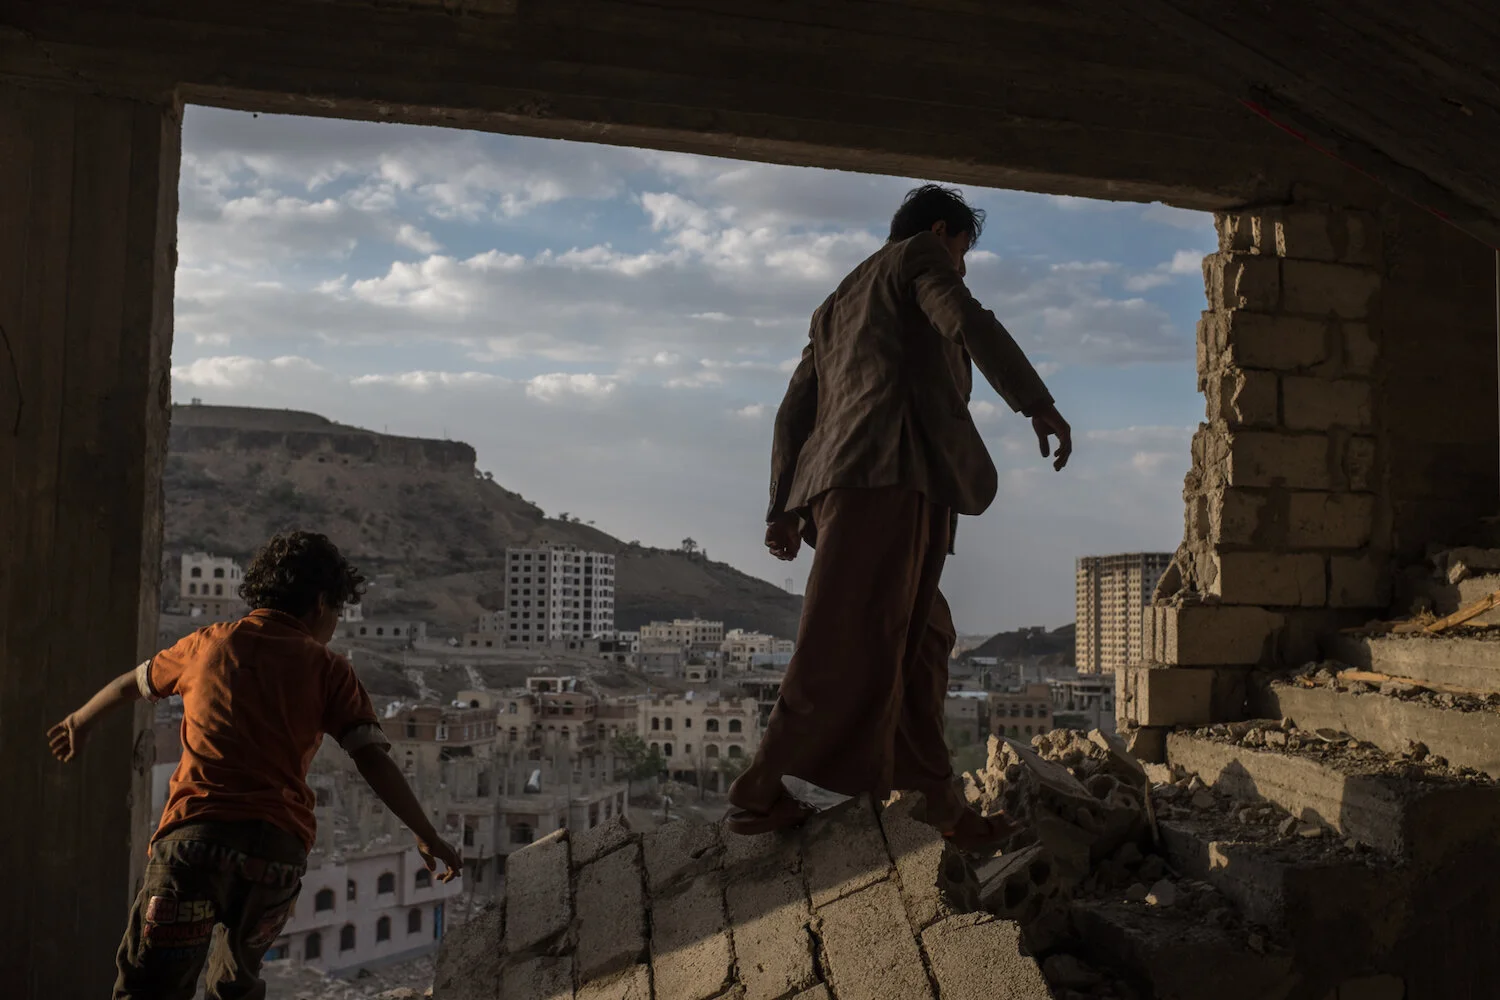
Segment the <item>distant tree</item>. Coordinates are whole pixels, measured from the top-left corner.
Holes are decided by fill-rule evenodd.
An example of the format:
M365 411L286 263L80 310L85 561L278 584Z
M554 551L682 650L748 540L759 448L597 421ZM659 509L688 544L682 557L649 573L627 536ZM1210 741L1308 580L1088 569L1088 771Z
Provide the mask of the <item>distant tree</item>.
M592 526L591 527L595 525L595 521L594 520L590 520L586 522L588 526Z
M697 551L698 547L698 543L689 536L681 541L681 547L682 551L690 555Z
M566 523L570 520L570 512L563 512L558 515L559 520Z
M627 801L633 795L633 781L647 780L660 774L666 767L665 760L659 749L649 748L639 735L627 734L615 738L611 743L611 748L615 755L627 782Z

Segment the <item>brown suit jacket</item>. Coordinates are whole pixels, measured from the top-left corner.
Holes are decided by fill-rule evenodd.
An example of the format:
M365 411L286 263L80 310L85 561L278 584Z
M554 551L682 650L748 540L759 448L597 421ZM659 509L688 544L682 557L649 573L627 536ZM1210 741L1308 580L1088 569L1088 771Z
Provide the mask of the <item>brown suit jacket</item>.
M927 231L903 242L887 244L853 270L812 316L809 339L775 419L768 521L803 507L831 488L900 486L923 492L934 503L950 507L955 514L978 515L990 505L997 490L997 472L968 410L974 363L1011 409L1030 415L1053 400L1043 382L1002 324L972 297L938 238Z

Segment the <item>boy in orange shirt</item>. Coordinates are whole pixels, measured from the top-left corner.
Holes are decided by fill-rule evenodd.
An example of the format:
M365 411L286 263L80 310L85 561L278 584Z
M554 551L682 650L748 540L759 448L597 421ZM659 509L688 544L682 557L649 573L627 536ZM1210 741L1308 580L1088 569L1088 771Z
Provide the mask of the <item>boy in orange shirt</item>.
M253 610L240 621L208 625L114 680L47 733L53 754L66 763L79 753L93 724L108 710L143 697L153 702L176 693L183 697L182 756L170 783L168 799L152 841L145 878L118 953L114 1000L192 1000L216 923L227 931L209 966L209 1000L259 1000L266 992L258 975L264 953L279 935L297 897L315 835L314 795L305 780L324 733L336 738L381 800L412 830L427 870L445 863L444 882L460 874L462 855L440 838L393 760L370 699L348 661L327 648L344 604L358 602L364 580L324 535L298 531L273 537L255 558L239 591Z

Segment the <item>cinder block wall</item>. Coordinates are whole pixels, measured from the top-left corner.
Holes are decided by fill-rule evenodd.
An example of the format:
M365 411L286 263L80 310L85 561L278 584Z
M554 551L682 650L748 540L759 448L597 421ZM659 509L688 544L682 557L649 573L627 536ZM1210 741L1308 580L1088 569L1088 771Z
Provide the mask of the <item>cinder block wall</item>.
M1428 543L1462 541L1473 535L1480 517L1500 512L1500 449L1494 252L1418 208L1389 202L1375 211L1302 202L1217 215L1220 248L1203 262L1208 305L1198 326L1197 366L1207 414L1192 442L1192 466L1184 484L1185 524L1183 545L1147 619L1147 660L1120 675L1117 705L1126 725L1168 726L1237 717L1243 710L1245 674L1256 665L1295 664L1313 657L1320 632L1387 614L1394 568L1421 558Z

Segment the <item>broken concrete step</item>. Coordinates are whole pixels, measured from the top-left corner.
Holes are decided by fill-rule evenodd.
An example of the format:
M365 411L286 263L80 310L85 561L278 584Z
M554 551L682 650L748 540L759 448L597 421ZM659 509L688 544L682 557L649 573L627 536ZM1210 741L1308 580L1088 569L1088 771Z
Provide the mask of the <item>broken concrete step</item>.
M1456 585L1426 574L1418 578L1398 579L1396 600L1394 610L1397 617L1405 617L1416 604L1425 604L1440 619L1500 590L1500 572L1485 572L1460 580ZM1473 625L1500 625L1500 607L1480 614L1466 623Z
M1300 982L1290 953L1274 949L1262 954L1224 930L1207 924L1199 913L1130 902L1076 901L1070 905L1070 919L1091 962L1107 965L1147 984L1156 1000L1286 1000L1294 995Z
M1435 859L1462 847L1464 833L1478 833L1489 843L1500 829L1500 788L1491 783L1393 773L1392 762L1382 759L1318 757L1293 751L1266 750L1201 738L1188 733L1171 733L1166 741L1169 763L1195 774L1219 791L1239 799L1270 801L1299 819L1329 827L1346 837L1398 858ZM1466 818L1455 830L1450 823L1458 815ZM1293 716L1304 729L1309 724Z
M1360 693L1323 686L1310 688L1278 681L1252 692L1252 711L1259 715L1291 719L1303 730L1336 729L1393 753L1405 753L1410 741L1423 742L1431 753L1445 758L1453 765L1470 767L1500 779L1500 712L1487 709L1472 711L1440 707L1418 700L1406 700L1377 693Z
M1326 974L1351 974L1375 959L1383 943L1374 939L1369 914L1390 912L1398 904L1406 884L1396 868L1369 863L1376 858L1330 851L1320 856L1303 845L1242 840L1194 821L1172 820L1160 823L1163 847L1171 864L1182 875L1212 884L1252 923L1283 929L1290 940L1319 943L1318 969Z
M1416 634L1364 636L1339 634L1324 641L1324 649L1328 657L1353 667L1415 681L1448 685L1480 692L1500 692L1500 633L1494 638Z

